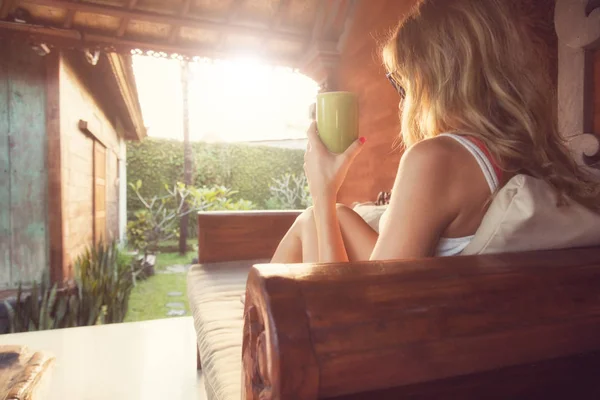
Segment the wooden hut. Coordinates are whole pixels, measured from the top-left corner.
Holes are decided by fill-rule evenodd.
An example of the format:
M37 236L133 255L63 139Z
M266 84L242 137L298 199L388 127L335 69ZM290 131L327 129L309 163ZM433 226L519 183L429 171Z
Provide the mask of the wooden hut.
M27 285L34 280L39 281L43 272L49 272L55 282L69 277L74 259L92 242L122 238L125 233L126 209L125 140L140 140L145 134L129 55L102 54L96 59L89 60L84 53L65 49L51 48L23 37L0 35L0 168L0 289L14 289L20 281Z

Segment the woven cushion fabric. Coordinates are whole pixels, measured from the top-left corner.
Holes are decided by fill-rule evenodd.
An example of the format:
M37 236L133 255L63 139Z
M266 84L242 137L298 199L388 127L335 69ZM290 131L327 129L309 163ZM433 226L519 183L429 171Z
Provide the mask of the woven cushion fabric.
M187 279L189 301L193 316L204 377L209 400L239 400L241 395L241 377L242 365L241 356L243 325L243 305L240 298L245 291L247 276L252 265L266 262L266 260L243 261L215 263L194 266L190 269Z
M556 192L545 182L527 175L517 175L510 180L495 196L472 241L462 253L464 255L559 249L594 246L600 245L600 215L573 201L564 206L558 206Z
M387 208L387 205L375 205L371 203L364 204L356 204L352 209L363 219L368 223L371 228L377 232L379 232L379 224L381 217Z

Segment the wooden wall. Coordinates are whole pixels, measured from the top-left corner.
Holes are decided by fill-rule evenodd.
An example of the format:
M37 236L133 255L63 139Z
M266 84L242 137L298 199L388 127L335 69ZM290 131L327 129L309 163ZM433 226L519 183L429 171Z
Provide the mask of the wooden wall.
M0 237L0 289L16 286L19 281L30 282L41 278L42 271L48 268L47 208L46 203L47 196L45 108L46 91L44 59L34 53L29 46L23 44L0 38Z
M367 145L361 154L355 161L340 192L339 201L348 204L355 202L374 201L379 191L388 191L392 188L401 153L398 147L400 131L398 97L386 78L379 52L379 46L385 39L390 30L394 28L400 18L417 0L360 0L354 20L342 53L337 77L340 90L352 91L359 94L360 120L360 135L367 137ZM556 75L557 56L556 51L557 42L554 30L553 17L554 0L518 0L524 17L540 40L540 45L546 47L552 66L552 73Z
M85 62L82 54L64 51L60 59L60 129L62 148L61 166L62 174L62 189L64 217L63 221L64 261L63 268L68 271L79 254L93 242L94 182L93 164L94 144L106 147L106 159L104 164L106 168L105 196L106 212L106 239L119 238L119 213L118 158L121 141L115 129L116 123L112 121L104 110L97 82L92 81L99 78L94 73L94 67ZM86 133L80 129L79 120L87 120L90 132Z
M340 192L339 201L348 204L354 202L375 201L378 192L391 190L398 166L401 153L398 149L394 150L394 143L398 141L400 129L398 113L398 96L388 81L378 53L378 41L382 41L391 28L395 26L400 16L409 9L414 1L382 0L374 2L363 0L359 2L352 28L348 35L345 47L341 57L338 78L339 90L355 91L359 96L360 118L360 135L367 137L367 145L355 161Z

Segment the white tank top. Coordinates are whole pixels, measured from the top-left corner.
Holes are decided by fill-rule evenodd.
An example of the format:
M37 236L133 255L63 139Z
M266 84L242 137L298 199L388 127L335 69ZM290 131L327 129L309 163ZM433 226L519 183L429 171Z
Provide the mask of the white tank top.
M480 148L475 143L457 134L445 133L437 136L444 136L452 138L462 145L473 155L481 169L489 186L491 193L495 192L499 185L499 179L492 162ZM451 256L460 254L470 243L475 235L456 238L440 238L435 251L435 256Z

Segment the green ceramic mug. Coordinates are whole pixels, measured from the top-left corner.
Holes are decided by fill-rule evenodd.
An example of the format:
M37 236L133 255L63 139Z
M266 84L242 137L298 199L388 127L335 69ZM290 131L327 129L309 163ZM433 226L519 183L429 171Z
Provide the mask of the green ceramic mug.
M316 122L320 138L329 150L334 153L343 153L352 143L358 139L358 100L356 94L349 92L325 92L317 95L316 110Z

